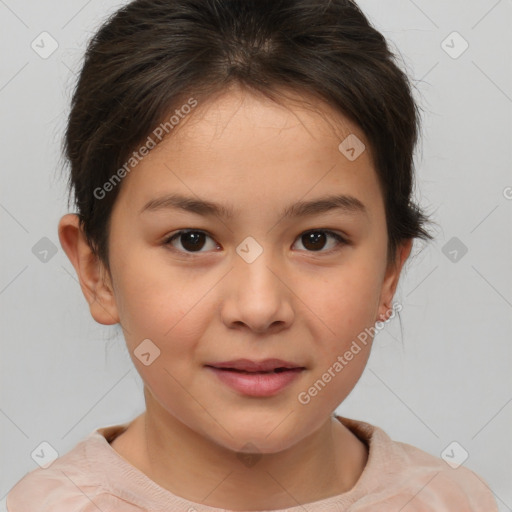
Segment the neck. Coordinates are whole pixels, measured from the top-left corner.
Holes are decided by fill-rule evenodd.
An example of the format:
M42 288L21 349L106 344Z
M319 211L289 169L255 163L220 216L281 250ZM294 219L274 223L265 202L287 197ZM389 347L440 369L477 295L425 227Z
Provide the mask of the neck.
M335 418L329 417L320 428L290 448L277 453L263 454L240 454L217 444L211 439L193 430L163 409L148 393L146 397L147 411L132 422L131 446L140 446L139 454L125 457L160 486L187 500L213 507L235 510L268 510L292 507L338 495L348 491L354 486L363 470L367 459L367 446Z

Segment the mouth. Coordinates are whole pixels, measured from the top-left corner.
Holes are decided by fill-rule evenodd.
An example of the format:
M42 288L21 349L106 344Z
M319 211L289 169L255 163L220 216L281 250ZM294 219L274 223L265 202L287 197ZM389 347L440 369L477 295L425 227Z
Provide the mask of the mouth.
M286 371L299 370L302 368L285 368L281 367L268 371L250 371L231 368L220 368L212 366L206 365L207 366L218 369L219 370L239 373L250 374L271 374L280 373Z
M275 359L268 359L260 362L239 359L239 360L216 363L206 364L205 367L212 371L223 384L242 395L256 397L269 397L277 394L293 382L306 368L293 363Z
M245 373L279 373L292 370L306 369L302 366L291 362L273 358L275 359L266 359L262 361L254 361L247 359L240 359L222 362L215 362L206 364L205 366L215 368L221 370Z

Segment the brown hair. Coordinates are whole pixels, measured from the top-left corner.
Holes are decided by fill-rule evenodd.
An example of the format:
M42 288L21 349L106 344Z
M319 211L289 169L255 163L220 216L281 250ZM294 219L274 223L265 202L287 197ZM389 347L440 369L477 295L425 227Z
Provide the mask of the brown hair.
M423 226L428 219L411 199L413 180L413 154L419 131L419 110L412 96L410 82L395 62L395 58L382 34L372 27L355 2L348 0L135 0L114 13L100 28L88 44L82 69L74 91L64 142L64 153L70 165L69 194L73 191L81 225L91 247L109 270L108 243L111 212L122 183L113 187L99 199L96 192L124 165L134 150L178 107L192 97L200 101L221 92L234 83L278 101L288 89L311 95L327 103L359 126L369 142L384 200L388 234L388 261L393 261L399 243L409 238L433 239Z

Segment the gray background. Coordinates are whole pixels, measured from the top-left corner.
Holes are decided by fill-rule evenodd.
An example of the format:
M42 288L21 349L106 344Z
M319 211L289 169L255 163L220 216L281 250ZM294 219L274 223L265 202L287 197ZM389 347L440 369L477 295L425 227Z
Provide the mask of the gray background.
M423 139L417 151L417 200L431 212L439 226L434 243L416 243L394 301L404 305L401 313L377 335L368 366L354 391L338 409L340 414L379 425L395 440L405 441L438 456L455 440L457 457L464 448L470 455L463 465L477 471L490 485L502 511L512 510L512 384L511 379L512 275L512 114L512 0L360 0L360 6L391 43L416 85L416 97L424 109ZM95 428L128 421L144 409L141 381L132 365L119 329L94 323L71 266L58 241L57 222L67 210L60 146L72 87L86 43L101 21L122 3L96 0L43 1L0 0L0 45L1 171L0 218L2 232L0 288L1 339L0 378L0 510L4 510L6 493L27 472L37 467L30 454L45 440L62 455ZM45 30L59 43L55 53L43 59L30 45ZM54 246L57 253L44 255L42 249ZM458 56L466 40L470 48Z

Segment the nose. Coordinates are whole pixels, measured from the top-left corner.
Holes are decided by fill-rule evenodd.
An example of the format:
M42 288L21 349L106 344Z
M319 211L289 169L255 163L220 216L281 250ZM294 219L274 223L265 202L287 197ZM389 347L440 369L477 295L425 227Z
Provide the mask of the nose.
M282 269L272 257L270 251L263 251L254 261L249 262L240 257L235 258L234 267L229 276L222 306L222 318L227 327L241 329L245 328L255 333L276 333L290 326L294 318L293 293L287 285L285 275Z

